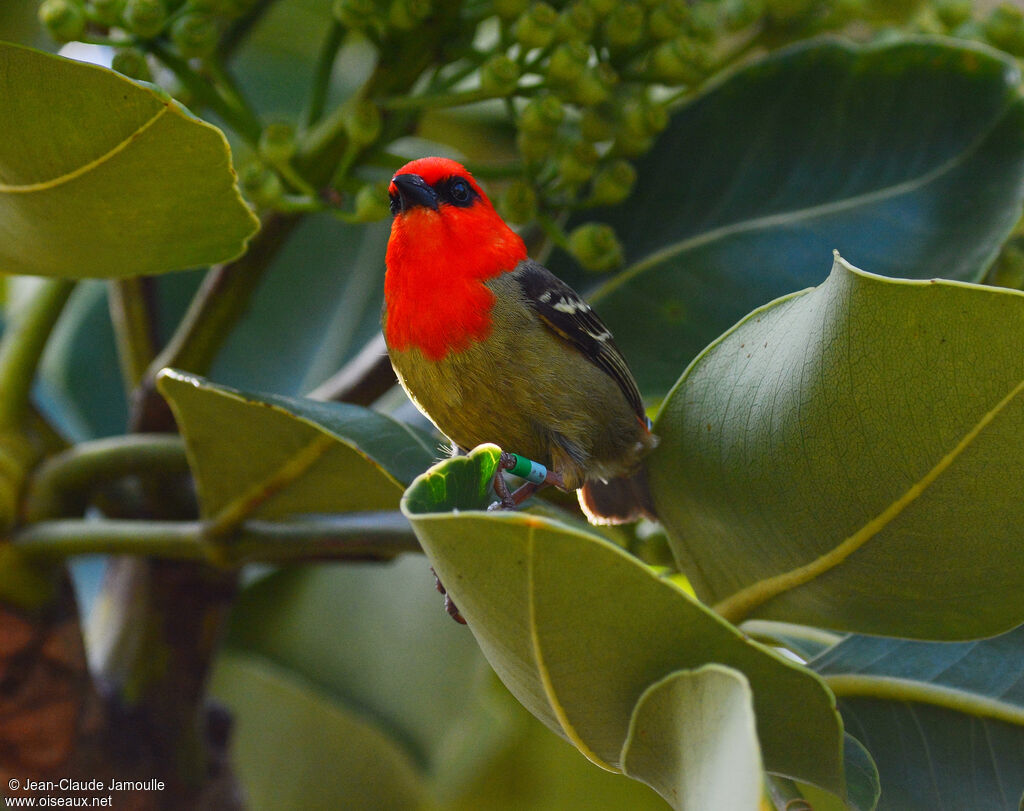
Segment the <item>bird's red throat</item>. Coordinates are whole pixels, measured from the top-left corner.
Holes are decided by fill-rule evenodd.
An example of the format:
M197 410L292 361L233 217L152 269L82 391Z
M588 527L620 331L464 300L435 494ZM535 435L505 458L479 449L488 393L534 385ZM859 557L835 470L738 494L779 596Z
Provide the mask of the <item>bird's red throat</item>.
M526 256L525 245L488 204L479 201L468 209L444 206L438 211L426 208L416 208L398 215L394 220L386 257L385 296L387 310L384 328L389 348L400 351L418 348L426 358L436 361L487 337L491 328L491 310L495 297L482 282L515 268Z

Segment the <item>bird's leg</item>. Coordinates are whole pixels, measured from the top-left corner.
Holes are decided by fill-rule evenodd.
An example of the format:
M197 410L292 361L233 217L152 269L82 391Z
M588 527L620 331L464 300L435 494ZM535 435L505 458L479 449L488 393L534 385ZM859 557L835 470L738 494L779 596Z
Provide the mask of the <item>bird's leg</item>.
M459 611L456 605L446 590L433 568L431 566L431 571L435 579L435 586L438 592L444 596L444 606L446 611L452 619L461 624L466 625L466 621Z
M494 488L499 497L501 509L512 509L546 486L556 486L564 489L564 483L560 475L537 463L516 454L502 451L494 480ZM528 480L512 493L503 477L505 469L516 475Z

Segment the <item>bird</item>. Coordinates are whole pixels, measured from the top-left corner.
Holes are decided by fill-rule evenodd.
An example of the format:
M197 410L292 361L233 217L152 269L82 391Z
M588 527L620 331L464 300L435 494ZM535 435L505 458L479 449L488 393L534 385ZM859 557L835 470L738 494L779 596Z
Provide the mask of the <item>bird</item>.
M529 258L524 241L501 217L475 178L457 161L436 156L412 160L396 172L388 186L392 224L386 252L382 329L393 370L412 403L453 443L453 451L465 451L489 442L503 450L494 483L500 506L514 507L545 484L577 492L580 506L591 523L621 523L655 515L641 459L657 444L636 382L609 329L578 293L541 264ZM505 483L501 468L527 477L528 481L512 494Z

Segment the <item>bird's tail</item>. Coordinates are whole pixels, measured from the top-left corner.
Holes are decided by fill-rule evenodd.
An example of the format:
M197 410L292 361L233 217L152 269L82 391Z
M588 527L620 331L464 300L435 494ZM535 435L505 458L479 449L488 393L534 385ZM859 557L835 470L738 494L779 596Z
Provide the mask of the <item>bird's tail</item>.
M578 492L579 503L585 515L592 524L622 524L644 517L657 520L656 513L647 480L646 469L642 466L637 472L629 476L612 479L607 481L595 480L587 481Z

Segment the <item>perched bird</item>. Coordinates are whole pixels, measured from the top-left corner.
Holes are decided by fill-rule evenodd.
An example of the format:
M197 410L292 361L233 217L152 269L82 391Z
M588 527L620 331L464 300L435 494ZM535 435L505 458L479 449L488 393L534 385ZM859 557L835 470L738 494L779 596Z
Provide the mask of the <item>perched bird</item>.
M389 188L393 221L386 257L385 296L382 325L390 359L399 380L416 406L461 450L490 441L503 449L502 466L512 469L519 455L547 467L546 483L579 492L580 504L592 522L617 523L654 513L639 462L656 443L635 380L607 328L580 296L544 267L528 258L524 242L502 219L470 173L456 161L433 157L408 162L393 178ZM537 488L538 483L509 494L499 470L494 486L509 507Z

